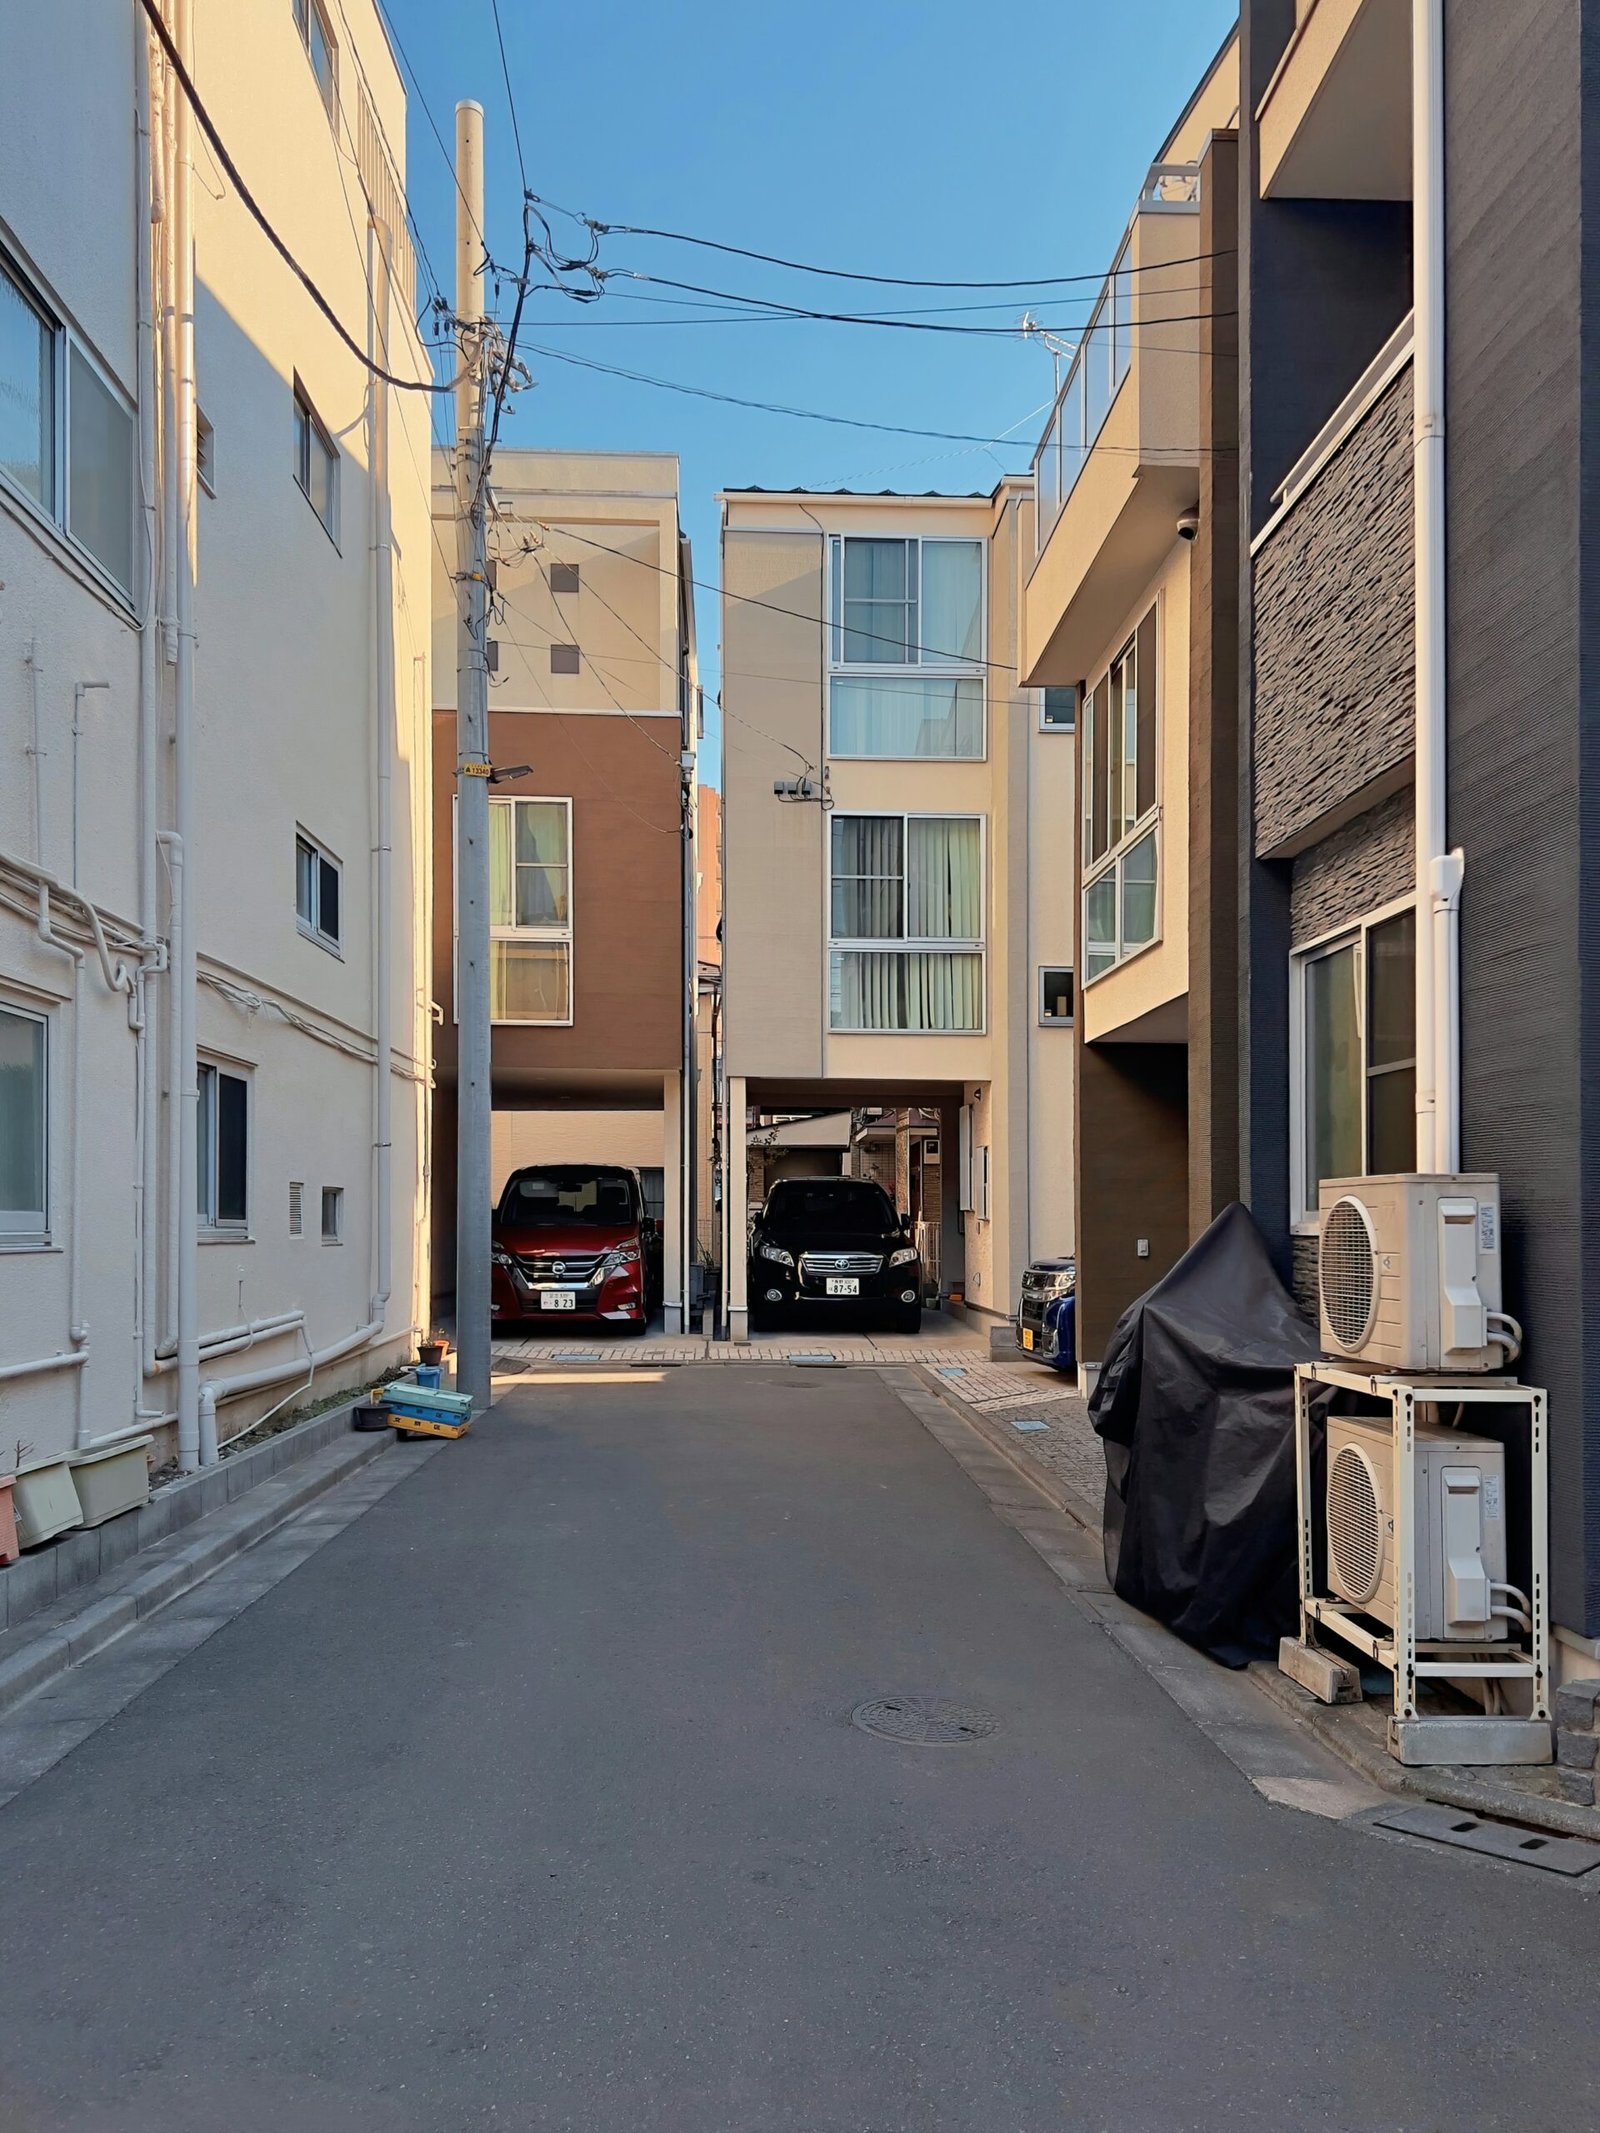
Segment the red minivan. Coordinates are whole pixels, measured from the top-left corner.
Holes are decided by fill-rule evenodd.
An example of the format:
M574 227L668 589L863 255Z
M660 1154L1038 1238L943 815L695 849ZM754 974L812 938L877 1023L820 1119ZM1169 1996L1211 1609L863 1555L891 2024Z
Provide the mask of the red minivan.
M647 1214L638 1172L620 1166L572 1164L532 1166L515 1171L507 1181L493 1220L492 1318L496 1326L508 1327L520 1322L611 1322L643 1332L661 1301L662 1245L659 1224Z

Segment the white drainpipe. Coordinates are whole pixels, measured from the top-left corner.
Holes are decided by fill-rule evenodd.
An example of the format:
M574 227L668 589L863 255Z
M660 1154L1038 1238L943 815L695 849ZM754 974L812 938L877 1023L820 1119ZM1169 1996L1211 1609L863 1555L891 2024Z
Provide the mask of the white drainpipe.
M37 932L42 943L72 960L72 1043L69 1067L72 1112L69 1159L68 1334L74 1353L87 1355L88 1331L82 1320L82 1235L83 1049L82 1040L84 951L60 938L53 929L49 888L42 881L37 888ZM74 1375L75 1416L74 1443L81 1447L83 1440L82 1370Z
M1447 847L1444 87L1442 0L1412 0L1413 135L1415 586L1416 738L1415 747L1416 866L1416 1058L1417 1166L1421 1172L1453 1172L1459 1168L1459 907L1464 855Z
M192 148L193 121L187 97L175 90L177 151L171 217L176 304L174 321L176 405L174 439L178 494L177 643L174 737L175 818L186 862L176 882L183 947L173 978L178 1001L179 1047L176 1061L179 1243L177 1272L178 1462L181 1472L193 1472L203 1461L199 1416L197 1070L197 942L195 929L194 740L195 442L195 379ZM175 41L185 66L192 68L191 0L174 0Z
M392 1171L392 758L397 724L393 631L393 552L388 459L389 387L374 373L369 391L369 467L374 519L375 687L373 744L374 830L371 873L373 962L372 979L374 1046L371 1286L368 1316L382 1329L391 1295ZM372 266L374 355L385 368L392 367L389 345L390 297L389 231L375 215L368 226Z

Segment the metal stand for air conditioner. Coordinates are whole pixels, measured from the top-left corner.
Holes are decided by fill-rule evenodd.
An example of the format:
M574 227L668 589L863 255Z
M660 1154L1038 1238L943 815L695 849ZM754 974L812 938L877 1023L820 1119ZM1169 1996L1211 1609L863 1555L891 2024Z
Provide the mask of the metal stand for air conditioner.
M1471 1764L1486 1765L1541 1764L1552 1760L1548 1666L1546 1392L1505 1377L1388 1376L1320 1360L1296 1365L1296 1451L1301 1639L1314 1652L1319 1628L1388 1669L1393 1676L1393 1710L1387 1731L1390 1753L1407 1765ZM1455 1404L1525 1406L1528 1416L1531 1564L1528 1650L1504 1642L1479 1645L1454 1641L1417 1641L1415 1598L1415 1460L1417 1409ZM1315 1592L1313 1530L1319 1507L1313 1499L1310 1420L1312 1392L1317 1385L1347 1390L1390 1405L1392 1434L1396 1620L1392 1631L1373 1630L1349 1604ZM1431 1678L1530 1682L1531 1714L1424 1715L1418 1708L1419 1682Z

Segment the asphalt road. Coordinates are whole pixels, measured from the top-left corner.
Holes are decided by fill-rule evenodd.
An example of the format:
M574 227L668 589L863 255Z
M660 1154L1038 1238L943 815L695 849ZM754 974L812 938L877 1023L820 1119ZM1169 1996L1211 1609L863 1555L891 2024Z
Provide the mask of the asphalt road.
M599 2133L1128 2133L1548 2129L1593 2123L1596 1899L1529 1872L1426 1851L1267 1804L1103 1634L876 1374L703 1366L625 1382L515 1391L470 1438L433 1458L0 1811L0 2130L13 2133L461 2133L500 2127ZM875 1696L952 1700L998 1721L990 1737L942 1747L896 1745L852 1726L851 1710Z

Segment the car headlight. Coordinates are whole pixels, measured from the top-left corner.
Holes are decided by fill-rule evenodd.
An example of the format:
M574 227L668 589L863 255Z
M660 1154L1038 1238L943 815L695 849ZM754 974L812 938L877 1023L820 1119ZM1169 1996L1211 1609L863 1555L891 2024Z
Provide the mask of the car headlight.
M637 1265L640 1261L640 1252L638 1244L630 1241L614 1247L606 1256L599 1270L600 1278L604 1279L621 1272L627 1267Z
M918 1256L916 1246L905 1246L897 1249L890 1254L888 1262L890 1267L894 1267L909 1264L916 1260Z
M788 1251L774 1244L764 1242L757 1248L759 1256L776 1264L792 1269L794 1264L793 1255Z

